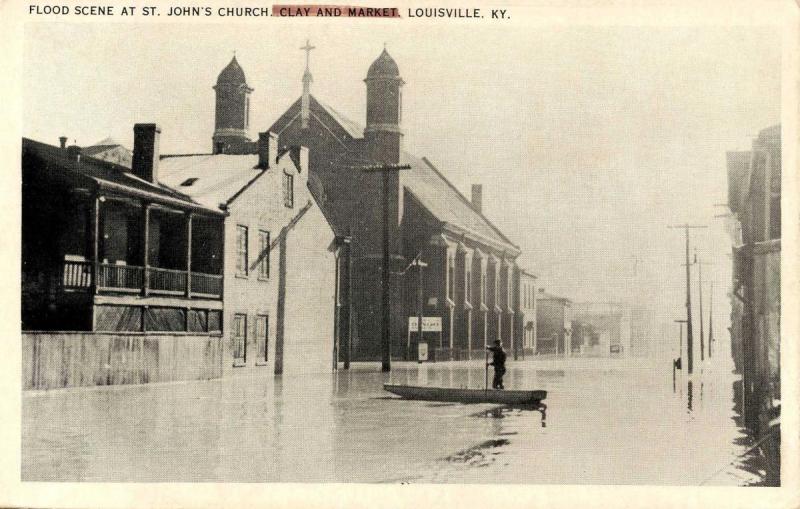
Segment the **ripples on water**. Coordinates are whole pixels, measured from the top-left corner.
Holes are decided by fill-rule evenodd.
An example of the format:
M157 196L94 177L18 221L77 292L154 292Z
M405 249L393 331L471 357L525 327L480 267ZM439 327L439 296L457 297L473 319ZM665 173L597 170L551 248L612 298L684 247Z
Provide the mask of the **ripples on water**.
M397 400L382 391L383 382L483 388L485 373L482 364L396 364L391 374L381 374L373 364L330 375L279 378L243 376L224 380L117 388L55 391L51 393L26 395L23 401L22 480L312 482L420 482L720 485L748 485L762 482L764 465L755 452L738 458L751 444L741 427L734 391L738 379L723 370L698 374L690 381L679 376L673 393L671 372L656 366L617 361L604 365L578 358L563 366L554 361L510 363L505 388L548 389L547 413L524 409Z

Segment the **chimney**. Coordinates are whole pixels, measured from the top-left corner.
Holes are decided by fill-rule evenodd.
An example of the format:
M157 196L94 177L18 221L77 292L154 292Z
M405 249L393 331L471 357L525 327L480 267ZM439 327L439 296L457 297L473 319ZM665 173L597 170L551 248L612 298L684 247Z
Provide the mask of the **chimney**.
M473 206L477 211L482 213L482 184L472 184L472 197L471 201Z
M66 147L67 139L69 139L65 136L60 136L62 137L59 137L60 144L60 148L63 149L67 148Z
M158 183L159 145L160 129L157 124L150 123L148 124L134 124L134 144L132 162L132 170L133 174L151 183Z
M261 132L259 134L257 146L258 160L258 168L265 169L270 168L277 159L278 153L278 137L275 133L269 132Z

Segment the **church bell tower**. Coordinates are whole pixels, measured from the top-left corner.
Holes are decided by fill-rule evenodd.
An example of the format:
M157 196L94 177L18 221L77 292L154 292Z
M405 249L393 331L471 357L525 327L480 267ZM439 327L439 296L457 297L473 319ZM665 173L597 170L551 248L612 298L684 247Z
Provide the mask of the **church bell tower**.
M385 48L379 57L373 62L368 71L365 81L367 89L367 124L364 132L371 158L376 162L384 164L395 164L399 162L402 138L403 134L400 128L402 103L401 98L401 88L404 82L400 76L398 66Z
M216 98L215 128L212 140L212 153L245 153L251 143L247 134L249 123L250 93L254 90L247 85L245 75L235 56L219 75L215 86Z

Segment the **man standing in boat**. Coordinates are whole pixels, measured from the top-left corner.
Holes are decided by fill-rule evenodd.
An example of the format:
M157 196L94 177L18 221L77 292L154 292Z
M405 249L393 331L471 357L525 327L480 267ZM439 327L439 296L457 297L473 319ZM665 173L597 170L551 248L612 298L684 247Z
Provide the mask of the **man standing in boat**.
M492 352L493 356L492 362L488 363L494 367L493 389L504 389L503 380L502 380L506 370L505 368L506 354L503 348L500 340L496 340L494 346L487 346L487 349Z

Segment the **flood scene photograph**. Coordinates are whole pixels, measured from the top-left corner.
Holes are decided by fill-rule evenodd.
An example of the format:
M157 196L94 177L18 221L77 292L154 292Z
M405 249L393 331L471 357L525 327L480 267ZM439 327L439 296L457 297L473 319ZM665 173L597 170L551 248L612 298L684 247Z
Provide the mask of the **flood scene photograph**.
M207 19L124 18L79 22L73 14L25 15L21 42L21 136L15 137L19 190L19 349L8 356L19 369L18 482L25 497L10 506L62 507L55 493L139 493L143 498L74 499L75 507L204 507L211 499L168 498L171 489L238 489L218 506L306 506L283 497L336 487L355 499L326 497L313 507L369 507L372 487L428 494L412 504L420 507L507 504L618 507L650 500L654 507L699 507L716 495L720 507L793 507L797 494L796 419L795 388L781 375L794 370L796 319L782 320L782 301L796 310L796 276L788 277L781 245L796 243L796 118L784 109L797 95L787 88L787 31L763 12L756 22L697 20L671 23L544 23L522 4L468 19L350 18L332 21L288 19L259 4L259 20L216 19L218 9L245 6L209 3ZM648 496L592 494L611 487L659 490ZM450 488L476 490L462 499L443 498Z

